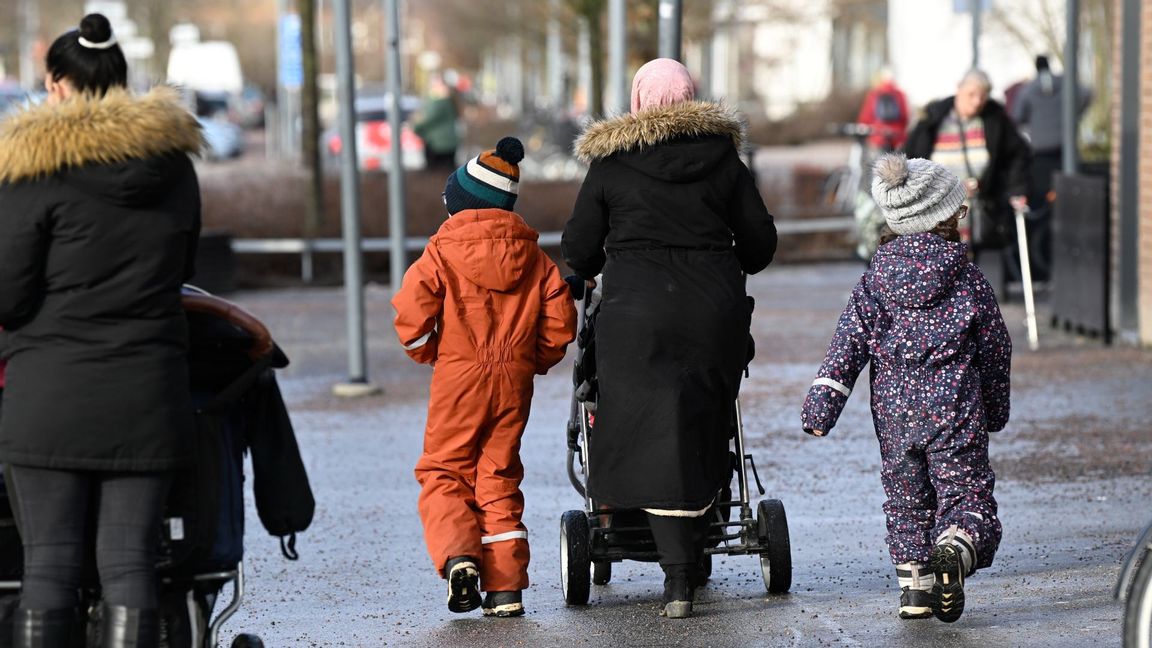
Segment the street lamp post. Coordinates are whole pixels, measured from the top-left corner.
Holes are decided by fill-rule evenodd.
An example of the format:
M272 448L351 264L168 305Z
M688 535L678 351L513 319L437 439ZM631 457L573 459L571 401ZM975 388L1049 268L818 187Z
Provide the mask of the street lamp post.
M346 294L349 374L348 382L335 385L332 392L338 396L353 397L378 393L379 389L368 382L366 366L365 317L363 286L363 268L360 223L360 199L355 117L354 62L352 48L350 0L333 0L336 48L337 90L339 105L339 129L341 140L341 205L344 242L344 277Z
M401 69L399 15L398 0L387 0L388 42L388 62L387 73L390 99L389 112L389 121L391 137L389 180L390 238L390 269L393 294L399 291L404 274L407 268L405 194L401 139L402 114L400 106L401 90Z
M682 0L659 0L659 54L661 58L681 59Z

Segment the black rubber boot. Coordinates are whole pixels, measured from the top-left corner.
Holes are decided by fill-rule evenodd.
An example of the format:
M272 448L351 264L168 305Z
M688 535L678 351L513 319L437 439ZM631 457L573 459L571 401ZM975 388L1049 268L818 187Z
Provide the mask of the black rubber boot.
M686 618L691 616L694 594L694 584L698 568L696 564L676 564L663 566L665 572L664 607L660 614L669 618Z
M82 623L77 609L35 610L17 609L13 625L14 630L13 641L14 648L76 648L83 645Z
M101 612L101 648L155 648L159 642L159 624L158 611L154 609L143 609L103 604Z
M444 572L448 582L448 599L447 604L450 611L456 613L465 613L481 607L481 599L478 567L474 558L466 556L460 556L449 559L445 565Z

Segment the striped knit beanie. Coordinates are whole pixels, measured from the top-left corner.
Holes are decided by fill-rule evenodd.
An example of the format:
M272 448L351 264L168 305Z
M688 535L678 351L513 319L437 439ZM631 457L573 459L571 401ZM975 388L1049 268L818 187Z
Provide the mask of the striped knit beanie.
M518 163L525 157L522 143L514 137L505 137L498 142L495 149L485 151L459 168L448 177L444 192L444 202L449 214L453 215L463 210L494 208L512 211L517 197L519 176Z

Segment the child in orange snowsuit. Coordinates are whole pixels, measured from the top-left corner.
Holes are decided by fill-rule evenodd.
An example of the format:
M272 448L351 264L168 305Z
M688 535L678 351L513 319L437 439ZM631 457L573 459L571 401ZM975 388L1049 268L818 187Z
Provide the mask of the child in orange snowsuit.
M494 150L484 152L449 176L443 198L450 215L407 273L392 303L397 313L394 326L406 351L415 361L434 365L423 454L414 471L422 488L418 505L429 553L440 576L449 580L449 610L464 613L482 605L485 616L518 616L524 613L520 591L528 586L529 545L522 520L524 497L519 487L524 474L519 455L520 442L529 414L535 374L542 374L562 359L567 345L575 338L576 315L569 289L552 260L538 247L538 234L513 212L523 148L516 138L503 138Z

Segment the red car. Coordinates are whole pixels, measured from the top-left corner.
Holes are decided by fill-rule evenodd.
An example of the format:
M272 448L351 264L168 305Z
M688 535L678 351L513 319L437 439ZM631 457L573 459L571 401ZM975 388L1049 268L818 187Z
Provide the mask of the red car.
M390 97L384 94L364 94L355 99L356 115L356 146L360 169L368 171L387 171L391 163L392 132L388 112ZM419 108L420 102L415 97L405 96L401 98L401 116L404 121L401 128L401 155L403 169L418 170L425 167L424 146L423 141L412 130L406 119ZM342 140L337 128L333 128L324 135L323 143L330 165L338 165L342 147Z

